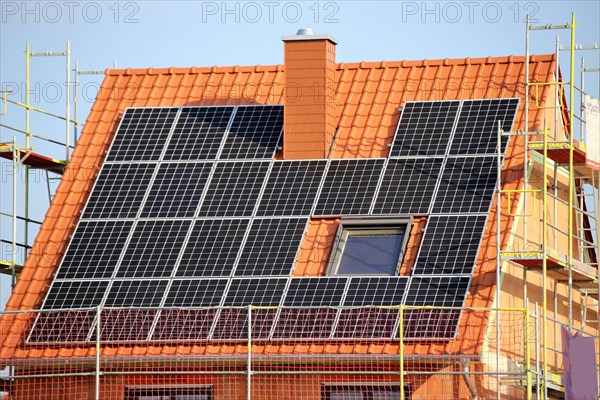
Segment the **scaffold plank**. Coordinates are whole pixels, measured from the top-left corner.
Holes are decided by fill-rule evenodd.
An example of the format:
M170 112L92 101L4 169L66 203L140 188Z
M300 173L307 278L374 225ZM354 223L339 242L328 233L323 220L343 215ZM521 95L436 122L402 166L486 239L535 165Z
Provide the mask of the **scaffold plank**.
M570 142L549 142L547 145L547 157L559 164L568 164L570 155L569 152L570 146ZM586 159L586 149L584 144L579 142L574 142L573 151L573 163L579 164L580 163L585 163ZM544 147L544 142L533 142L528 144L528 149L537 151L542 155Z
M6 261L0 260L0 273L2 274L11 275L12 273L12 263L8 261ZM15 264L15 272L16 274L20 273L23 267L22 265Z
M541 270L543 267L544 254L540 251L527 252L521 251L509 252L511 251L501 252L501 258L521 265L532 270ZM554 251L549 251L546 255L546 265L548 269L547 274L550 277L558 281L568 281L569 267L566 256L561 255ZM597 286L597 273L596 269L589 265L577 260L573 260L570 267L573 281L577 282L577 286L582 288L587 287L592 284Z
M52 158L33 152L18 148L19 156L22 163L33 168L43 169L62 175L66 165L65 161ZM13 151L12 144L0 143L0 157L10 160L13 160Z

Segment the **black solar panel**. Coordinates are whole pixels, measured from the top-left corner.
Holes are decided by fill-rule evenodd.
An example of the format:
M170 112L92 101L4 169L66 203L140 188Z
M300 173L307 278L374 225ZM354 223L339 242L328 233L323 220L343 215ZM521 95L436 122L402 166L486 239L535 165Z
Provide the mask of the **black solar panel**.
M450 274L454 275L465 274L471 274L475 263L478 249L485 229L486 215L462 215L458 216L430 216L420 248L420 252L413 270L413 274Z
M391 157L402 156L417 156L421 155L434 156L443 156L446 152L458 111L460 107L460 101L455 100L451 101L407 102L403 108L390 154Z
M217 216L239 217L252 215L253 211L255 207L269 166L269 162L265 161L263 162L220 162L216 164L215 170L211 179L199 212L199 216L219 217Z
M232 123L223 146L220 158L225 159L248 159L273 158L283 129L283 106L279 105L267 105L263 106L238 106L234 115Z
M105 164L102 169L83 213L82 218L134 218L137 214L142 204L143 199L149 185L157 164L151 164L143 163L141 164Z
M442 159L389 159L383 176L373 211L373 214L427 214L433 198L435 187L438 180L442 164Z
M284 301L284 306L312 307L327 306L339 306L342 300L348 278L342 277L309 277L304 278L292 278Z
M110 307L155 307L159 306L167 288L168 280L126 280L124 281L114 281L105 302L105 306Z
M140 221L135 228L131 239L125 251L124 256L117 273L117 277L132 277L143 278L166 277L170 276L175 266L175 262L182 250L184 240L192 222L187 220L157 220L155 221Z
M283 215L287 216L306 215L310 215L327 162L326 160L315 160L313 161L275 161L266 183L265 189L257 213L260 216L278 216Z
M168 292L164 307L209 307L218 306L220 303L227 284L227 279L203 279L199 280L174 280Z
M406 290L408 282L408 277L352 277L348 286L348 290L342 306L354 307L374 305L381 306L398 306L402 304L404 294Z
M457 307L462 307L469 287L470 277L462 277L444 276L432 277L412 276L405 300L407 306ZM452 339L456 333L460 318L460 309L447 309L433 308L431 309L414 309L404 311L404 338L417 340L438 339Z
M175 121L179 108L174 107L172 108L131 108L126 110L124 114L120 125L106 159L107 162L133 161L151 161L158 160L162 152L168 137L168 135Z
M84 342L87 340L90 330L94 326L94 322L96 315L96 310L79 310L82 306L76 305L72 307L78 310L66 311L58 311L39 313L31 332L27 340L30 343L63 343ZM86 287L82 288L74 288L73 295L81 289L85 290L89 288Z
M104 311L101 316L101 340L105 342L116 342L147 341L156 316L160 313L156 310L138 309L130 309L126 308L113 310L109 309ZM132 290L137 291L138 295L142 295L139 291L140 287L135 282L134 284L121 286L119 294L124 296L127 290ZM90 341L96 341L96 331L94 329L90 336ZM150 288L154 288L155 284L153 281ZM129 294L129 298L134 297ZM116 306L120 308L125 306ZM161 297L163 292L160 292ZM148 301L151 298L147 297Z
M493 156L485 157L470 157L448 158L443 170L438 191L431 212L434 213L485 213L489 211L492 201L497 179L497 158Z
M156 319L155 327L150 340L169 341L194 341L207 340L209 336L210 330L216 315L218 312L216 308L200 309L173 308L171 309L161 310Z
M233 279L224 300L223 306L244 306L248 305L263 306L278 306L283 295L287 280L286 278L249 278L247 279Z
M207 160L216 158L234 110L234 106L218 106L216 107L183 107L166 150L164 157L165 160Z
M249 221L247 219L216 219L212 220L196 220L175 276L186 277L228 276L232 273Z
M339 311L336 329L335 328L334 337L339 338L369 339L382 338L388 339L397 336L398 328L398 324L399 308L394 308L366 307L343 309ZM405 293L402 291L399 298Z
M235 273L236 276L289 275L293 267L294 260L302 239L303 233L308 221L307 218L287 218L283 219L255 219L252 224Z
M422 276L413 276L411 278L405 301L406 306L423 306L446 307L461 307L466 297L468 286L470 281L470 277L462 276L463 277L449 276L434 276L430 277Z
M85 308L96 307L100 304L108 285L108 281L56 281L53 284L45 300L43 308L48 309Z
M129 233L133 224L131 221L88 221L82 220L73 233L73 237L55 279L87 279L110 278L113 274Z
M316 215L335 215L368 214L371 206L379 178L384 165L384 159L346 159L342 160L331 160L314 213Z
M499 120L504 131L510 132L519 104L519 99L513 98L506 99L464 100L458 118L455 132L450 150L450 155L481 154L493 154L497 152L498 124ZM502 140L503 145L502 150L506 146L508 138L505 136Z
M291 278L288 290L285 297L283 306L303 307L281 310L273 335L276 338L296 339L301 338L315 338L320 339L327 338L332 335L336 317L338 313L338 309L318 308L314 307L340 306L345 290L349 278L341 277L305 277L301 278Z
M259 279L233 280L223 305L239 308L226 308L219 311L219 317L215 325L211 340L235 340L248 339L248 320L249 312L248 308L240 308L244 306L258 304L265 307L278 305L285 288L286 279L266 278L268 279ZM251 332L253 338L264 338L268 337L274 323L277 312L277 309L253 309L252 314L252 321Z
M200 201L205 186L212 167L212 163L168 163L166 164L161 164L150 190L141 214L141 218L158 218L169 217L176 218L193 217Z

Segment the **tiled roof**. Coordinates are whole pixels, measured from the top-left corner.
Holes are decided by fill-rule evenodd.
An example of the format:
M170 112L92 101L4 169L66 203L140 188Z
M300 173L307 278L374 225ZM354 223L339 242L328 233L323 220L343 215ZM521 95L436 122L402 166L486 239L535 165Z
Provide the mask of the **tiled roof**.
M108 70L100 91L20 276L7 305L7 310L26 310L40 307L88 196L117 126L120 114L128 107L241 104L282 104L284 87L284 65L270 66ZM399 109L406 100L419 100L524 97L524 57L500 57L390 62L341 63L336 65L336 118L338 130L332 147L331 158L387 157L399 116ZM320 275L327 262L338 220L316 220L311 223L296 265L295 275ZM495 287L495 225L490 217L466 306L488 307L492 304ZM443 344L407 346L406 352L439 354L446 352L476 353L480 337L473 325L482 329L482 320L468 314L459 328L464 339ZM85 356L93 354L93 349L15 349L20 340L25 324L13 323L9 332L1 332L1 357ZM375 345L331 345L320 345L270 346L263 349L265 353L303 352L350 353L397 353L397 349ZM238 349L234 346L184 347L124 347L105 349L106 354L158 354L162 353L199 354L246 351L245 344ZM553 80L556 64L555 55L531 56L530 63L530 81L544 82ZM522 168L523 146L517 139L508 150L506 168ZM530 101L530 130L541 125L543 111ZM5 315L1 326L9 326L13 319L24 320L28 315L18 317ZM523 111L522 106L517 115L516 129L523 129ZM508 240L508 222L502 220L503 240ZM410 246L409 257L403 268L405 272L414 256ZM516 188L521 182L517 178L506 185ZM419 239L415 234L410 243L416 243Z

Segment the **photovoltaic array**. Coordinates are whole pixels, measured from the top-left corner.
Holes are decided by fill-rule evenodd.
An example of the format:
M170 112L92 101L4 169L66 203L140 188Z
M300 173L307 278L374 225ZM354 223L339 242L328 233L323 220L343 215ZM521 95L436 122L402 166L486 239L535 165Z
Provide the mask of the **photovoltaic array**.
M510 129L518 104L516 98L466 101L410 102L404 106L388 159L307 160L289 161L274 160L283 129L283 106L234 106L128 109L123 116L113 142L42 308L49 310L79 307L197 307L234 306L345 307L407 305L459 306L463 304L494 191L496 117L505 129ZM393 216L402 215L430 215L412 277L292 277L294 262L310 217ZM199 339L168 331L163 325L181 319L197 333L217 339L243 338L244 315L206 310L192 315L166 310L129 312L115 319L136 330L135 337L103 331L103 339L144 340ZM276 315L268 312L255 320L257 334L278 337L295 334L334 338L356 336L352 329L355 312L341 311L322 320L321 332L313 333L285 324L302 323L302 317L287 310ZM93 321L77 330L42 321L35 326L29 341L59 340L76 341L93 338ZM386 319L385 330L365 326L362 334L386 338L396 333L397 315L389 310L378 317ZM423 327L421 338L449 339L454 333L457 322L447 326ZM237 318L238 332L216 332L215 327ZM418 316L414 317L404 331L417 338ZM52 334L43 331L52 325Z
M487 99L481 100L418 102L408 102L403 109L374 209L384 213L405 212L414 214L425 213L429 215L417 258L403 301L407 306L460 307L464 304L492 202L497 179L498 153L504 154L507 142L505 138L498 139L498 128L510 132L519 104L519 99ZM411 310L405 314L404 337L411 339L430 338L449 339L455 336L460 314L458 310Z

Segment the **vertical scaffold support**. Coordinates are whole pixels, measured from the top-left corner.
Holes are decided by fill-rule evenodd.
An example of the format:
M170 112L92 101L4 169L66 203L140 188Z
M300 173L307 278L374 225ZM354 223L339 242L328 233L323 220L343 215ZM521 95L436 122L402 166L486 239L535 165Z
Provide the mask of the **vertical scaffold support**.
M252 311L253 307L251 305L247 305L247 333L248 337L247 344L247 373L246 371L247 377L247 400L251 400L251 396L252 384L251 386L252 378L252 318Z
M405 360L404 347L404 340L403 336L404 332L404 306L400 305L399 308L399 334L398 332L399 340L399 354L400 358L399 363L400 396L400 400L405 400L406 396L404 385L405 381L405 368L404 364Z

